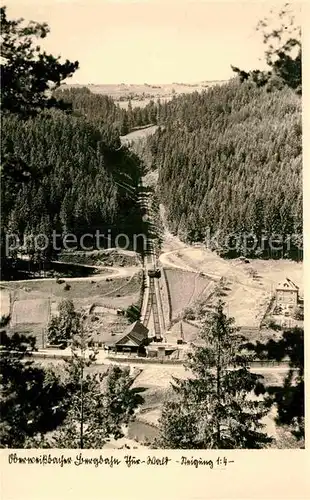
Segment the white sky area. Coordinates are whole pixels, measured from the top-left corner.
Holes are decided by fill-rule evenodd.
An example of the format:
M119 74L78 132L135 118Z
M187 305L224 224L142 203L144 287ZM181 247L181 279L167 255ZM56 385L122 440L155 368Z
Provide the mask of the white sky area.
M256 1L238 2L234 1L148 0L133 1L129 0L8 0L3 2L7 7L7 15L9 19L22 17L26 20L45 21L49 24L51 32L42 43L45 49L54 55L61 55L63 59L78 60L81 67L67 83L97 84L122 83L148 83L197 82L205 80L225 80L233 76L230 64L246 70L264 67L264 48L261 35L254 30L258 21L267 15L272 7L279 8L283 3L274 4L270 2ZM295 2L296 9L301 4Z

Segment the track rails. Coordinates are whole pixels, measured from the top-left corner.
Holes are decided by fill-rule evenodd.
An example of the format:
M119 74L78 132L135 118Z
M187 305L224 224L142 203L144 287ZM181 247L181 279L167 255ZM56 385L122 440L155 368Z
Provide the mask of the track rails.
M156 269L158 264L157 261L154 238L148 234L146 245L146 255L144 261L144 268L145 288L141 320L143 323L149 330L152 336L157 340L162 339L163 335L164 325L163 310L160 293L160 288L158 284L158 278L155 278L148 275L148 271L152 269ZM152 215L150 205L150 199L149 194L141 185L140 206L144 211L149 221L150 227L154 228L152 221ZM150 320L152 316L153 321Z

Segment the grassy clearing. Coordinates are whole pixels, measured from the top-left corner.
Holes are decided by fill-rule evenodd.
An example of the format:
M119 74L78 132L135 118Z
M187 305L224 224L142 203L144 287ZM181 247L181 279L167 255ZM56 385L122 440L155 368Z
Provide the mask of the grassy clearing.
M80 251L64 252L59 255L59 260L63 262L69 262L93 266L137 266L140 264L138 256L135 252L131 252L129 251L125 252L117 249L111 249L109 250L97 250L85 252L86 251Z
M10 313L10 293L9 291L4 289L0 289L0 316L8 316Z
M155 389L167 389L170 385L171 380L172 382L172 375L181 378L186 378L188 374L183 365L161 365L149 364L147 365L143 365L143 369L141 373L135 381L135 386Z
M70 286L70 290L65 290L65 283L57 283L56 280L38 281L33 282L29 281L25 284L20 282L10 282L8 287L14 294L15 300L19 300L36 298L39 296L43 297L60 298L60 299L67 298L72 300L81 298L94 296L109 292L116 288L115 282L119 286L121 280L107 282L105 278L101 280L94 280L72 281L68 282ZM126 279L122 279L125 285Z
M108 281L104 278L96 280L67 281L71 289L65 289L65 283L58 284L56 280L36 281L29 281L25 284L21 282L10 282L6 289L7 293L10 291L15 300L27 300L41 298L62 299L66 298L72 300L97 297L113 296L114 292L121 296L130 295L139 292L140 282L140 273L130 279L129 277L113 278Z
M35 337L36 341L36 348L42 348L45 343L45 325L41 323L42 324L33 324L29 323L19 323L13 326L7 327L7 331L9 334L18 333L30 337Z
M182 321L182 327L184 340L188 345L192 342L196 341L199 335L199 327L189 323L185 321ZM176 343L180 337L181 333L181 322L179 321L174 323L172 327L170 328L169 333L166 334L166 338L167 342Z
M12 308L11 325L12 326L25 323L40 324L45 325L48 321L50 312L49 301L48 299L34 299L30 300L28 299L26 300L22 300L14 301Z
M269 284L272 289L281 281L282 281L288 276L300 289L302 295L304 289L303 280L303 263L301 262L298 263L290 260L262 260L256 259L251 261L251 265L257 272L260 277L261 275L261 282L263 283L264 287L268 289Z
M169 292L171 297L172 319L176 318L180 314L183 309L193 303L206 289L210 285L211 281L207 278L196 273L174 269L166 269L165 272L167 279Z
M57 284L55 280L39 281L31 281L26 283L11 282L0 293L5 297L7 311L9 302L9 293L13 302L12 313L12 320L10 324L10 332L17 331L30 335L34 335L37 339L37 346L42 348L44 331L51 316L57 314L58 303L64 299L72 300L77 310L83 310L88 313L92 305L96 304L114 309L128 307L139 300L141 285L141 272L129 277L123 277L106 281L106 279L96 280L69 281L70 289L65 289L65 283ZM121 334L128 323L125 318L106 312L101 315L93 315L96 319L89 318L90 330L94 336L94 340L100 342L111 341L115 339L112 334Z
M122 336L125 329L128 325L128 322L125 317L113 314L109 314L105 313L104 315L91 315L87 318L86 322L86 326L87 330L91 333L94 342L113 342Z
M260 324L271 298L270 293L252 287L248 285L237 283L230 281L228 287L230 288L222 298L226 302L227 308L227 313L230 317L234 317L237 326L254 326L259 327Z
M227 311L230 316L234 317L238 326L258 326L262 318L278 282L288 277L293 280L303 293L303 264L288 260L262 260L256 259L246 263L239 259L225 260L209 250L202 247L191 247L184 245L177 252L165 256L168 266L170 261L170 263L181 267L194 269L211 275L224 276L227 280L228 286L222 298L227 305ZM253 278L253 270L257 272L257 277ZM166 250L170 250L169 245Z

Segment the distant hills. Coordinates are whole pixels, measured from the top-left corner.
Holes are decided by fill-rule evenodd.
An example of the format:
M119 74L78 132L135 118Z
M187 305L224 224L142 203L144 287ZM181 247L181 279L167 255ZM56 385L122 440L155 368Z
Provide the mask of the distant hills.
M123 83L115 84L68 84L61 86L64 87L79 88L84 87L88 88L91 92L99 94L105 94L113 98L113 100L118 101L136 100L140 101L152 99L169 99L174 95L189 93L197 91L199 92L215 85L221 85L227 82L226 80L215 80L211 81L204 81L196 83L190 83L176 82L165 84L150 84L146 83L142 84L127 84Z

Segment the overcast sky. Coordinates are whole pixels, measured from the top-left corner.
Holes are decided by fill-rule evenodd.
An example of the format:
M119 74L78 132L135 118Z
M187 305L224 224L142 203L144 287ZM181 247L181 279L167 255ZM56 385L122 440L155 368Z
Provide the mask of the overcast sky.
M80 62L80 68L69 82L74 83L157 83L190 82L227 79L232 76L230 64L246 69L262 68L264 64L258 60L263 57L264 51L261 37L255 30L256 23L268 13L272 6L271 2L254 1L238 2L234 1L174 0L79 0L6 0L8 18L23 17L27 20L45 21L49 24L51 31L44 43L45 48L55 55Z

